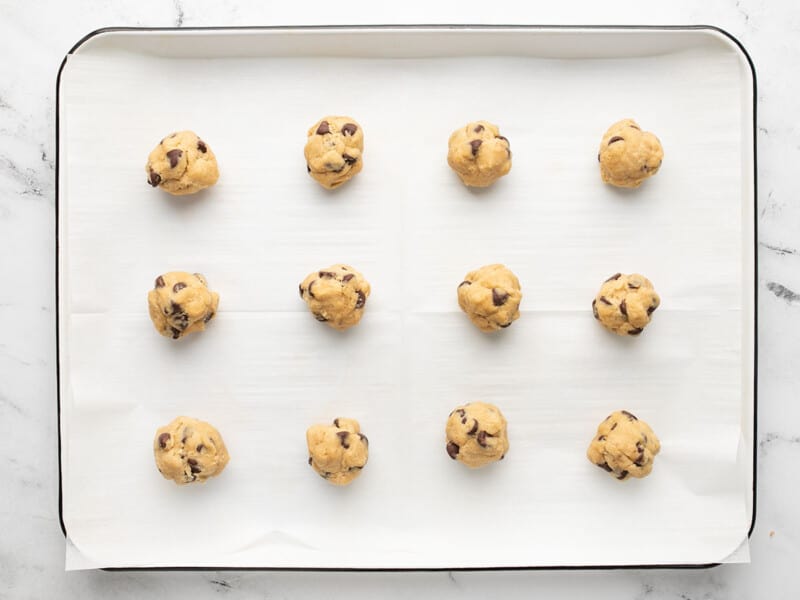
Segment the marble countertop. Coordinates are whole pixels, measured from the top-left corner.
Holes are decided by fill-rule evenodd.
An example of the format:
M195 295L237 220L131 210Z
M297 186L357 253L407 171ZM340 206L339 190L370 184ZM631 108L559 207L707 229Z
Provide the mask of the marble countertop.
M379 3L357 0L346 3L266 3L253 0L110 0L106 2L43 0L34 4L0 0L0 252L0 472L5 489L0 501L0 598L139 598L151 596L257 598L312 598L345 593L352 598L399 597L518 597L619 599L624 598L728 599L795 597L800 580L800 513L796 507L800 450L800 404L793 401L797 376L791 366L800 349L800 203L793 201L792 167L800 157L800 132L796 123L800 86L794 72L800 60L800 11L788 0L768 4L762 0L714 0L700 4L685 0L658 4L569 1L523 7L508 2L448 1L438 3L408 2L390 12ZM758 80L758 112L759 352L758 515L751 541L751 564L723 566L709 570L465 573L359 573L157 572L153 573L64 572L65 542L58 523L54 284L54 163L55 77L64 54L86 33L105 26L164 26L395 23L629 24L712 24L727 30L744 44L756 65Z

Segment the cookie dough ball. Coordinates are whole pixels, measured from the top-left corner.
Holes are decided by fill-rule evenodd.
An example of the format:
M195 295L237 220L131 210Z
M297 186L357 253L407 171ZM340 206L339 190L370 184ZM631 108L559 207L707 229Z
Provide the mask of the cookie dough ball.
M308 129L308 138L304 152L309 175L327 189L334 189L347 181L362 170L364 141L363 129L353 118L345 116L326 116Z
M646 476L652 471L654 459L660 450L660 442L648 424L627 411L623 410L612 413L599 426L596 434L587 451L587 456L590 461L610 473L619 480L624 480L629 477L642 478Z
M333 421L333 425L314 425L308 429L306 435L309 454L308 463L318 474L332 484L342 486L350 483L359 476L368 459L368 439L360 430L359 422L353 419L338 418Z
M508 327L520 316L519 307L522 297L519 279L507 268L501 264L491 264L468 273L457 289L459 305L476 327L487 333Z
M164 478L172 480L179 485L198 482L203 483L209 478L219 475L223 471L229 460L229 455L220 433L209 423L184 416L179 416L167 425L158 429L153 442L153 449L157 468Z
M662 164L663 150L658 138L652 133L642 131L633 119L624 119L614 124L607 130L602 139L598 156L602 180L606 183L619 187L636 188L646 179L656 174Z
M158 187L174 195L186 195L195 193L216 183L219 176L216 158L210 147L193 132L188 130L173 133L164 138L149 155L146 167L149 185Z
M490 463L503 459L509 447L507 432L507 423L499 408L491 404L480 402L475 402L457 408L450 413L446 426L446 450L451 459L457 460L471 468L482 467Z
M495 125L486 121L476 121L468 124L452 133L449 139L448 163L465 185L475 187L487 187L509 172L511 168L511 151L508 139L500 135L499 128Z
M628 335L635 336L641 334L645 326L650 322L652 313L660 306L660 297L655 291L651 282L643 276L635 273L628 275L617 273L604 282L592 303L592 308L595 318L607 329L619 335Z
M161 335L177 339L194 332L204 330L207 323L216 316L220 295L209 290L205 278L201 274L176 271L163 274L155 279L154 289L148 293L148 304L150 317L154 325Z
M348 265L336 264L327 268L310 273L299 286L300 297L307 303L309 309L316 319L337 330L344 330L357 324L361 320L366 302L371 290L370 285L359 271Z

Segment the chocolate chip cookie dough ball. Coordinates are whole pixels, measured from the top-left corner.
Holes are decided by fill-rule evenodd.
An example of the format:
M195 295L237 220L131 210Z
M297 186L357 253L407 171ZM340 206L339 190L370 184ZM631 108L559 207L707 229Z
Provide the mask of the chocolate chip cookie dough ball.
M468 124L452 133L449 139L448 163L465 185L475 187L487 187L509 172L511 168L511 151L508 139L502 136L497 126L487 121L476 121Z
M343 264L336 264L327 268L310 273L299 286L300 297L305 301L310 311L316 319L337 330L344 330L358 324L363 315L364 309L371 290L370 286L362 274L351 266Z
M660 306L660 297L655 291L651 282L643 276L635 273L628 275L617 273L604 282L592 303L592 308L594 316L605 328L619 335L628 335L635 336L639 335L650 321L652 313Z
M642 131L633 119L623 119L610 127L603 136L598 156L602 180L606 183L619 187L636 188L646 179L656 174L661 166L663 158L663 150L659 140L653 133Z
M318 474L332 484L342 486L347 485L359 476L368 459L368 439L360 430L358 420L343 418L338 418L333 421L333 425L315 425L309 428L306 434L309 456L308 463Z
M304 152L309 175L326 189L334 189L349 180L362 170L363 162L364 137L362 128L353 118L345 116L326 116L308 129L308 138Z
M487 333L508 327L520 316L519 307L522 297L519 279L507 268L501 264L491 264L467 273L457 289L459 305L469 318L472 323L482 331Z
M154 187L158 187L174 195L186 195L195 193L216 183L219 175L216 158L210 147L192 131L179 131L171 134L164 138L149 155L146 166L149 184Z
M180 485L198 482L203 483L209 478L219 475L223 471L229 460L229 455L223 440L216 428L206 422L183 416L179 416L167 425L158 429L153 442L153 448L156 465L159 471L165 479L169 479Z
M590 461L614 476L617 480L624 480L630 477L641 478L645 477L652 471L654 459L660 450L660 442L649 425L629 412L624 410L611 413L598 427L597 432L587 451L587 456Z
M475 402L456 408L449 416L446 426L446 450L451 459L457 460L471 468L481 467L504 458L509 446L507 434L507 423L499 408L491 404L480 402Z
M207 323L216 316L220 295L209 290L206 280L201 274L176 271L163 274L156 278L153 290L148 293L148 305L150 317L155 327L161 335L177 339L191 333L204 330Z

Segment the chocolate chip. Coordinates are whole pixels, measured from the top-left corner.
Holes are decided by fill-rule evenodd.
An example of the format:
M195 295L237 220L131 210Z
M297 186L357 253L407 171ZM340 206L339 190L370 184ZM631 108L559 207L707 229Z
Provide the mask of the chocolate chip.
M511 326L512 322L508 322L510 323L507 323L499 325L500 328L507 328Z
M346 164L351 165L356 163L357 162L357 158L353 157L346 153L343 153L342 156Z
M170 134L169 138L172 139L176 137L177 135L177 133L173 133L171 134Z
M482 140L474 140L470 142L472 155L476 156L478 152L478 150L482 143Z
M321 121L316 131L316 134L321 135L327 134L330 133L329 123L326 121Z
M633 280L628 282L628 288L632 289L636 289L640 288L641 284L637 281Z
M600 154L599 152L597 156L598 162L600 162Z
M355 134L358 129L357 125L351 123L347 123L343 125L341 130L343 135L347 136L351 136L355 135Z
M321 314L315 313L314 312L314 316L317 321L322 322L326 322L329 320Z
M601 296L600 299L600 301L607 305L612 305L612 301L611 303L605 296Z
M346 283L353 279L355 276L354 274L350 273L349 273L342 278L342 281Z
M172 436L168 433L163 433L159 435L158 441L161 448L161 449L165 449L167 444L170 440Z
M634 124L629 124L628 126L637 130L641 130L640 127Z
M205 143L201 140L198 140L197 144L197 148L200 152L205 153L207 152L207 147Z
M483 125L479 124L478 125L474 127L473 131L476 133L480 133L481 132L485 129Z
M625 415L629 418L630 421L637 421L638 419L636 416L629 412L625 410L622 410L621 413Z
M358 289L357 294L358 296L357 301L355 307L356 309L360 309L364 307L366 301L366 297L364 293Z
M460 283L458 287L459 288L465 285L472 285L472 282L468 281L465 280Z
M507 301L509 297L508 293L498 288L492 288L492 298L494 306L500 306L504 305Z
M312 291L313 286L316 281L317 280L312 280L311 283L310 283L307 291L308 293L311 298L315 298L315 297Z
M175 168L183 154L183 151L179 149L174 149L167 152L166 155L170 162L170 167Z
M163 276L158 276L155 280L155 288L165 287L165 282Z
M595 298L592 302L592 309L594 317L594 318L599 320L599 316L598 311L596 305L596 300Z
M466 415L465 410L460 408L461 409L457 409L455 412L459 413L460 416L463 417Z
M597 466L607 471L608 472L612 472L613 470L607 463L603 462L604 463L597 464Z
M301 283L300 285L299 283L299 294L301 298L303 298L304 290Z
M319 277L322 278L335 278L335 274L333 272L321 271L319 273Z
M170 327L170 328L172 335L172 339L176 339L180 338L181 334L180 330L174 327Z
M505 454L501 455L501 456L499 460L503 460L505 458Z
M339 420L339 418L335 418L333 422L334 426L339 427L340 427Z
M604 281L607 282L618 279L621 277L621 273L616 273Z
M500 139L506 142L509 146L510 148L510 143L508 139L506 137L499 135L495 137L497 138L495 139Z
M173 285L173 292L177 293L178 292L182 289L186 288L187 286L188 285L183 282L179 282Z
M310 165L307 164L307 173L311 173Z
M628 313L627 312L627 308L626 301L624 298L620 303L619 308L620 312L627 317Z
M647 312L648 316L652 315L652 314L657 308L657 306L650 306L647 310Z
M611 138L608 143L609 146L614 143L620 141L624 141L624 138L623 138L619 136L615 136Z
M152 169L150 169L150 173L149 175L148 182L152 187L156 187L160 184L161 180L161 176Z
M474 423L472 428L466 433L469 435L473 435L477 432L478 428L478 421L475 419L473 419Z
M617 478L617 479L621 480L625 479L628 475L628 471L627 470L623 470L619 475Z
M458 445L452 442L448 442L446 446L446 450L451 459L455 459L458 454L460 449Z
M191 465L190 468L191 473L192 473L196 474L201 472L201 468L199 466L195 465ZM196 479L195 477L193 480Z
M480 446L485 447L487 446L486 442L487 432L484 430L482 430L478 432L477 437L477 441Z
M362 433L358 433L359 436L361 440L364 444L368 446L369 445L369 441L367 437Z
M643 172L647 172L648 171L648 167L647 164L643 164L645 165L642 165L641 169Z
M182 309L181 305L171 300L170 304L171 314L173 315L177 315L181 313Z
M636 448L639 453L643 453L644 449L644 448L641 442L637 442L636 444Z
M635 328L628 331L628 333L629 335L634 336L641 334L643 330L642 328Z
M614 430L617 427L618 423L616 422L614 422L610 428L610 430Z
M191 458L190 458L186 460L190 466L195 466L197 465L197 461L195 459Z
M598 441L605 441L607 438L608 437L604 435L600 435L598 438Z
M205 445L201 443L196 448L196 450L199 454L205 447Z
M313 457L309 456L308 461L308 465L311 466L312 464L312 458Z
M204 317L203 322L206 323L210 322L215 316L215 314L212 310L212 312L210 312Z
M335 434L339 437L341 445L346 449L349 449L350 445L346 441L348 437L349 433L350 432L344 431L340 431Z
M461 422L461 424L466 424L467 420L467 418L466 417L462 417Z
M644 455L640 454L634 462L634 465L640 467L644 466Z

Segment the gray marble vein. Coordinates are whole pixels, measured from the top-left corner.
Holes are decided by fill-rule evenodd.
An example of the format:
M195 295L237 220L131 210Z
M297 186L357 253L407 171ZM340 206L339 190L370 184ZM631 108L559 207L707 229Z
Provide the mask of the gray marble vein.
M156 597L261 599L266 598L326 598L334 594L351 598L485 598L735 600L796 598L800 587L800 514L797 510L800 413L797 358L800 354L800 286L795 259L800 247L800 207L795 174L800 156L800 132L796 118L800 81L794 74L800 61L800 22L795 1L715 0L700 3L684 0L662 3L602 3L574 0L555 3L417 2L393 4L355 0L346 3L314 2L265 3L255 0L145 0L138 1L44 0L35 3L0 0L0 235L0 477L3 483L0 505L0 599L68 598L125 600ZM357 22L654 24L707 23L722 27L744 42L757 66L759 97L758 150L759 180L759 273L764 291L759 313L759 425L758 517L751 541L752 564L723 566L709 570L557 572L308 573L286 572L64 572L65 546L57 511L57 426L55 408L54 274L53 269L55 76L65 52L89 31L106 26L177 26L281 24L344 24ZM625 523L623 506L619 515L598 515Z
M777 297L789 303L800 301L800 294L799 294L779 283L770 281L766 285L767 289L773 293Z

